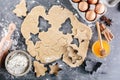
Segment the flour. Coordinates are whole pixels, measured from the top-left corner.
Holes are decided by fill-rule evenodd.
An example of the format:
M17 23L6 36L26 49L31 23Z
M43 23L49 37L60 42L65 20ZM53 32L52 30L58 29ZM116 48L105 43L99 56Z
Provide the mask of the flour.
M7 67L9 72L15 74L19 74L23 73L26 69L28 65L28 61L27 57L21 54L18 54L14 56L8 61Z
M6 24L0 23L1 31L2 29L0 36L3 37L6 35L8 30L7 29Z

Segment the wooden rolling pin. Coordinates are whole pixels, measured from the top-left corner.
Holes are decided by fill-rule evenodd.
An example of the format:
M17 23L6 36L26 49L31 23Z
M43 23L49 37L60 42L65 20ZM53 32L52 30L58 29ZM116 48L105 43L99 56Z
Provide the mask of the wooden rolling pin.
M12 41L11 38L12 33L15 31L16 27L17 26L13 23L11 23L10 25L9 23L8 31L7 35L1 39L0 46L0 65L1 67L4 66L4 62L6 57L8 53L9 48L10 49Z

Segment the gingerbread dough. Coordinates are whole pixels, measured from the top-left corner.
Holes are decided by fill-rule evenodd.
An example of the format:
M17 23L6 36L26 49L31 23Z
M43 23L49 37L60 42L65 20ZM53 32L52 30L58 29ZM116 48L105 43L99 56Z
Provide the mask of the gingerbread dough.
M58 64L56 64L48 66L50 67L50 72L48 73L53 74L57 75L58 73L61 69L60 69Z
M56 6L51 7L47 15L44 7L42 6L38 6L34 7L31 11L26 17L23 22L21 26L21 31L23 35L23 36L26 40L27 48L28 52L32 55L30 56L36 57L36 60L40 61L40 62L45 64L48 63L52 62L61 58L63 54L63 61L67 64L72 67L76 67L80 65L81 65L85 58L87 53L89 42L90 38L91 40L92 33L91 29L87 26L78 21L78 19L74 16L72 12L71 12L67 9L60 6L54 5ZM39 32L39 28L38 26L39 22L38 20L40 16L47 20L50 25L51 23L51 27L50 27L47 32ZM60 26L68 19L70 19L72 27L72 33L68 33L65 35L61 32L63 31L59 31L59 28L63 26ZM34 46L33 42L29 40L30 38L30 33L35 34L39 33L39 37L40 41L38 41ZM78 38L79 44L79 46L75 45L76 44L71 44L72 40L73 40L73 36L76 38ZM71 48L70 50L67 48ZM73 52L76 51L76 53ZM70 58L71 56L72 60Z
M37 77L44 76L46 71L47 71L47 68L43 66L45 65L38 62L39 61L34 61L33 64L35 68L36 75Z
M26 4L25 0L21 0L21 1L17 6L16 4L16 8L12 11L19 17L26 16L27 8L26 9Z

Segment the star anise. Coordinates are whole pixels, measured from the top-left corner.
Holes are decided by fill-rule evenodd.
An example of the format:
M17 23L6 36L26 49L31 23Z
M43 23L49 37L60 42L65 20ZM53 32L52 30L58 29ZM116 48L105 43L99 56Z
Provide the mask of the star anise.
M99 19L102 21L106 21L107 19L108 18L104 15Z
M111 26L112 24L112 19L108 18L104 15L99 19L102 21L108 26Z
M107 26L111 26L112 24L112 19L107 19L105 22L105 23Z

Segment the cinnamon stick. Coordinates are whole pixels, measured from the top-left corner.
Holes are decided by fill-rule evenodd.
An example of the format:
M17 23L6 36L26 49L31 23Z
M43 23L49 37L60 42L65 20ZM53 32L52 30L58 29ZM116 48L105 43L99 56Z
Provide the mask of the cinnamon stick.
M101 23L100 25L100 29L102 33L105 37L108 42L113 41L111 40L115 37L114 36L111 32L105 25Z

